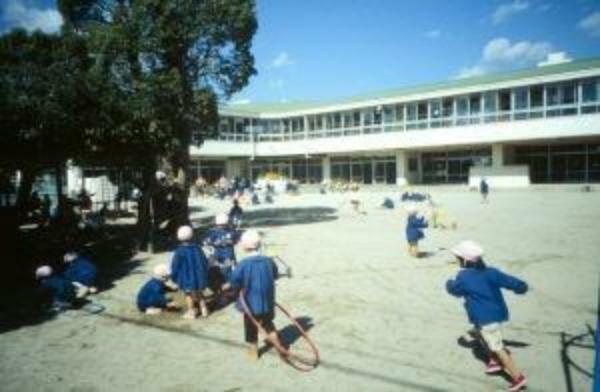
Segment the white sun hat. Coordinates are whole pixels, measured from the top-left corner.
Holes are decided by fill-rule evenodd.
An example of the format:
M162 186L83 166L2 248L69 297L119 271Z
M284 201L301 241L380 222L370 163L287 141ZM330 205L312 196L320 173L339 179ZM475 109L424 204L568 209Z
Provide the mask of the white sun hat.
M411 203L412 204L407 204L405 207L405 209L408 215L413 215L417 213L418 212L418 208L417 207L415 204Z
M258 231L254 230L246 230L242 235L240 241L241 245L246 249L250 250L254 250L259 248L261 244L261 237Z
M215 216L215 224L218 225L225 225L228 223L229 219L227 214L223 213L220 213Z
M63 260L65 263L69 263L75 260L78 256L77 252L68 252L63 256Z
M162 171L156 171L155 176L158 181L160 181L166 179L167 177L166 173Z
M477 261L484 253L483 249L480 245L475 242L471 240L462 241L451 249L452 253L462 258L466 261Z
M179 241L188 241L192 239L193 237L193 231L192 227L186 225L179 227L179 228L177 232L177 237Z
M169 276L170 274L169 267L165 264L160 264L156 265L153 269L153 275L157 278L165 278Z
M36 269L35 275L37 279L48 277L53 274L51 273L53 272L51 267L47 265L43 265Z

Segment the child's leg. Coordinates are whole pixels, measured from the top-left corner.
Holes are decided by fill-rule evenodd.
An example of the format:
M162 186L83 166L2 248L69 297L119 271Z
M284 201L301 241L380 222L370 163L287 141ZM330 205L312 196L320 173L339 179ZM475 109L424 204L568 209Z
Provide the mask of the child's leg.
M197 315L196 305L196 301L195 296L193 292L186 292L185 295L185 300L187 307L187 311L184 315L183 317L188 319L192 319L196 317Z
M258 338L258 332L257 328L249 317L244 313L244 324L245 340L248 345L248 358L251 360L258 360L258 344L257 346Z
M202 292L198 292L198 302L201 316L205 318L208 317L209 314L208 309L206 303L206 301Z
M482 327L480 331L482 337L490 351L494 354L508 375L514 380L522 376L522 374L516 367L512 358L508 352L504 347L502 328L501 323L493 323Z

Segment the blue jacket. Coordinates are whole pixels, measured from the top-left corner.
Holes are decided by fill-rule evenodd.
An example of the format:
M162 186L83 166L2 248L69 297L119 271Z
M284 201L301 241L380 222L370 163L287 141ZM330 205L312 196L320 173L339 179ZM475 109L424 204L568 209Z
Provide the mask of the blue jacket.
M257 315L265 314L274 311L275 301L275 280L278 275L277 266L271 258L257 254L244 258L241 262L234 270L230 278L230 283L233 288L239 289L243 289L245 294L244 298L252 314Z
M74 287L70 281L59 276L54 275L41 280L41 285L42 289L47 290L51 293L53 301L57 302L61 302L70 303L74 301L76 296Z
M236 242L237 238L236 234L232 229L218 227L209 230L205 237L203 242L207 245L213 246L215 250L215 254L214 255L218 262L223 263L226 259L235 260L234 246Z
M446 284L446 288L449 293L457 297L464 297L465 301L464 305L470 322L476 326L481 326L496 322L503 322L509 320L509 313L501 289L508 289L518 294L524 294L528 288L527 284L523 281L510 275L506 274L495 268L487 267L482 264L482 268L465 268L460 271L455 280L448 280Z
M66 265L63 275L66 279L72 282L77 282L82 284L86 286L94 286L96 278L97 271L95 265L88 259L82 256L78 256L76 259Z
M148 308L152 307L159 308L165 308L167 304L167 299L165 295L165 287L162 281L156 278L152 278L147 282L142 287L138 294L137 299L137 306L140 311L144 311Z
M487 194L489 191L489 187L486 181L482 180L480 183L480 192L483 194Z
M428 225L424 217L418 217L415 215L410 215L408 218L406 228L406 238L408 242L415 242L423 238L424 238L424 232L420 229L428 227Z
M205 255L197 245L190 243L183 243L176 248L173 256L171 266L171 277L181 290L185 291L198 290L202 290L208 286L208 262Z

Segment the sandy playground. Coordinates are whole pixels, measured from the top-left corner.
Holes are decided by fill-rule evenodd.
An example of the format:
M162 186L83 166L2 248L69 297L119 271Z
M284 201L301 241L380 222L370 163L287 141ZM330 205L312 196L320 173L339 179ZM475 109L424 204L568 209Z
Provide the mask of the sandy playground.
M433 198L447 209L447 218L457 220L457 230L428 230L420 247L426 257L417 260L408 257L404 238L405 212L398 206L399 192L359 192L355 194L276 196L274 205L244 207L249 225L264 230L266 243L293 268L293 278L281 278L277 285L277 299L301 319L319 348L323 362L313 372L301 373L284 364L272 350L265 353L257 363L246 360L241 317L232 305L216 312L205 320L184 321L179 315L143 316L135 309L135 296L155 264L169 260L171 253L137 254L130 260L131 270L112 283L113 287L91 298L105 309L95 315L82 310L71 310L45 321L7 330L0 334L0 389L4 391L364 391L503 391L509 382L500 376L486 376L473 346L463 337L469 328L461 302L445 293L444 282L459 270L448 251L441 250L469 237L484 245L487 262L526 280L533 289L523 297L506 293L512 319L505 332L511 352L529 379L529 391L590 391L594 354L589 326L595 327L600 260L600 192L585 193L566 188L532 191L508 191L491 193L490 204L482 204L477 193L464 190L429 188ZM210 221L216 212L228 210L229 202L196 199L193 217L200 225ZM394 210L378 209L384 197L391 197L397 203ZM353 212L350 199L358 197L366 214ZM279 329L287 327L288 321L278 315L275 321Z

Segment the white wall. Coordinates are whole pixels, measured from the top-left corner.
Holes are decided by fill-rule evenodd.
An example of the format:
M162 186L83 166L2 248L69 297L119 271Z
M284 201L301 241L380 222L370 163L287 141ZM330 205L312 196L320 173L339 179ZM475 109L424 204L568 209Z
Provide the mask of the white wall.
M190 151L193 156L222 157L256 156L261 157L318 154L327 154L378 151L405 149L419 149L488 144L587 136L600 136L600 114L487 124L478 124L458 127L383 133L342 137L280 142L259 142L253 147L252 143L232 142L206 141L201 148L191 147Z

